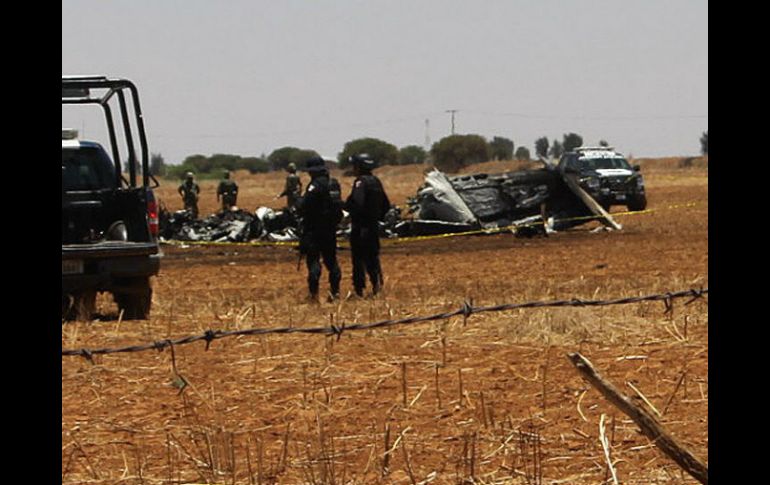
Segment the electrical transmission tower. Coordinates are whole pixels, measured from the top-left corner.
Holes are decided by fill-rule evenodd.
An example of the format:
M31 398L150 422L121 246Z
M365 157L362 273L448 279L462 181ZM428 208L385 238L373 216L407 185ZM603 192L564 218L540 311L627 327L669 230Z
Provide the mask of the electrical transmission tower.
M455 133L455 113L459 111L460 110L454 109L450 109L452 110L446 110L447 113L451 113L451 134L454 135Z

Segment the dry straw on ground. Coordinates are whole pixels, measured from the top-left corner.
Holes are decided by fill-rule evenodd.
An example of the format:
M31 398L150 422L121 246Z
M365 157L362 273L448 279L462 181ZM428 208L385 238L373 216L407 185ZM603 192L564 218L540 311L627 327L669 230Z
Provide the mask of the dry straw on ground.
M241 337L214 341L207 352L203 342L168 350L94 357L94 364L75 356L62 359L62 483L218 483L402 484L511 483L600 483L608 481L608 454L619 483L695 483L657 451L635 426L578 377L565 355L577 351L587 356L610 380L633 385L656 410L669 431L704 459L708 459L708 305L704 298L686 306L676 301L668 314L661 302L610 307L539 309L482 314L413 326L343 334L340 339L308 335ZM213 329L343 324L428 314L457 308L468 299L478 305L568 298L605 299L708 286L708 172L697 163L643 161L652 213L618 218L624 231L591 233L591 224L546 238L517 239L509 235L462 238L384 246L382 257L386 281L382 297L312 305L305 301L306 273L296 270L296 256L289 248L166 247L161 273L154 282L153 313L149 321L121 322L114 304L104 295L97 300L99 319L62 326L62 347L111 347L190 335ZM282 174L255 176L237 173L244 208L268 205L280 188ZM381 169L380 176L399 204L421 184L421 167ZM174 182L166 182L158 192L171 209L178 205ZM350 288L350 254L340 252L344 292ZM202 213L215 209L214 189L203 183L203 196ZM601 415L614 416L605 430L606 452L599 438ZM695 202L683 210L668 207ZM342 178L345 193L351 180Z

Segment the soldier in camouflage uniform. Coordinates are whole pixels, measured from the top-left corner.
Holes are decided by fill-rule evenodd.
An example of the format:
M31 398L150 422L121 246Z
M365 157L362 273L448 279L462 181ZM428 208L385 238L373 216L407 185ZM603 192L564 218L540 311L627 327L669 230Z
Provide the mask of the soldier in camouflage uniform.
M302 184L300 179L296 172L296 167L294 163L289 163L285 170L290 173L286 178L284 190L275 199L286 196L287 200L287 207L290 209L294 209L298 200L301 196Z
M179 186L178 191L182 197L185 210L189 211L194 219L198 219L198 201L200 190L199 185L194 180L194 174L191 172L187 172L184 182Z
M238 190L238 186L236 182L230 178L230 171L224 171L224 179L219 184L217 191L217 201L221 200L222 206L222 210L225 211L229 210L236 205Z

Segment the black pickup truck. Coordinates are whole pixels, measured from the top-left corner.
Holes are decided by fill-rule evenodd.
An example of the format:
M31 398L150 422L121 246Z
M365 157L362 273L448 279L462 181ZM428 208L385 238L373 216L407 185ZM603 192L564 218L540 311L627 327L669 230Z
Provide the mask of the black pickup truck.
M645 210L647 203L644 181L639 165L631 166L623 155L614 151L612 147L580 147L563 155L557 167L563 174L573 174L577 176L580 186L590 194L606 211L613 205L625 205L629 211L640 211Z
M152 191L158 184L149 172L147 143L137 89L131 81L100 76L62 76L62 108L93 105L103 110L112 157L99 142L78 140L75 130L62 129L62 320L90 318L95 309L97 292L110 292L126 319L144 319L149 317L152 298L151 277L159 272L161 254L157 240L158 230L158 207ZM118 108L121 146L119 147L113 110L116 104ZM140 160L133 145L136 132L140 146ZM125 163L121 163L120 148L126 149Z

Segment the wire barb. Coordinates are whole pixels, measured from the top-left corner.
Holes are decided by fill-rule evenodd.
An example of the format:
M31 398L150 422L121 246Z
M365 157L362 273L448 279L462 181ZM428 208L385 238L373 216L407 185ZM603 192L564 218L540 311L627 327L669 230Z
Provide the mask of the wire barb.
M665 306L664 315L669 315L673 313L673 308L672 293L668 292L667 292L663 301Z
M684 303L684 307L689 305L695 301L702 298L704 293L702 288L700 289L691 289L690 292L692 294L693 298Z
M465 300L462 305L460 310L463 316L463 326L466 326L469 316L473 314L475 310L473 306L473 300L472 298L469 300Z
M89 350L84 348L80 350L79 354L83 357L93 365L95 365L95 363L93 357L93 353Z
M203 337L206 342L205 350L208 351L210 345L213 340L217 338L216 332L210 329L208 329L205 333Z

